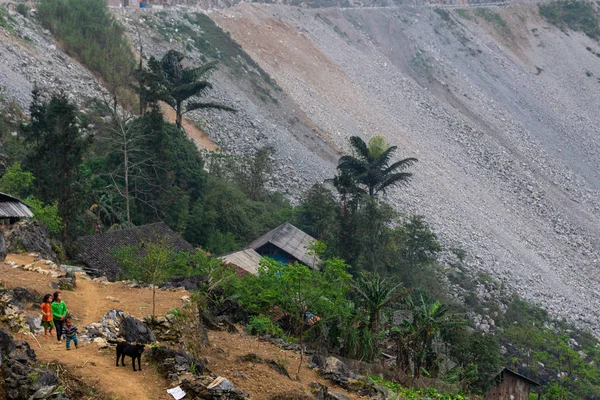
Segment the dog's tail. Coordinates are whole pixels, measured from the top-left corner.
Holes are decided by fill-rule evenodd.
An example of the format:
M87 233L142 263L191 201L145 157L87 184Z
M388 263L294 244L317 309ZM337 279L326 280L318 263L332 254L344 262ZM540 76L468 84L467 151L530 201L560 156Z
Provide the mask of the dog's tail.
M111 344L115 344L124 343L123 341L109 340L107 338L106 342Z

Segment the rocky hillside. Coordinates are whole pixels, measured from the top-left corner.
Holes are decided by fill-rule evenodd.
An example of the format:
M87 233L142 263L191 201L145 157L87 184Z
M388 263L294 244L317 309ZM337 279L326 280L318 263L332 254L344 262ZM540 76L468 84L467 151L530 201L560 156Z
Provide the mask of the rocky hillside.
M416 8L378 9L329 9L313 10L267 5L244 5L210 14L278 83L336 145L343 146L346 136L355 134L367 137L382 134L399 146L403 155L419 157L413 184L390 195L401 210L425 214L447 241L468 250L472 267L486 272L557 314L600 328L596 313L600 298L596 268L599 233L598 192L600 181L597 167L600 160L597 139L600 61L596 55L600 44L581 33L561 31L542 20L536 6L442 10Z
M541 19L536 5L515 5L507 7L440 10L402 6L387 8L331 8L309 9L283 5L243 4L202 14L183 9L156 12L136 10L115 11L128 30L133 48L143 42L145 56L161 55L169 48L184 50L191 61L200 62L205 57L221 59L221 68L215 76L215 99L234 106L239 113L204 112L191 115L191 122L221 148L236 153L247 153L267 144L277 149L278 182L273 183L293 197L312 184L333 176L339 149L345 148L347 135L383 135L400 149L401 155L419 157L413 184L389 194L400 210L424 214L447 244L467 250L472 270L490 273L495 279L548 309L551 313L600 330L600 321L596 312L600 304L596 266L600 234L598 199L600 185L597 128L600 118L597 108L600 92L600 43L578 32L562 31ZM9 12L0 25L0 82L5 98L26 107L33 82L65 90L84 104L86 98L103 93L94 77L66 54L36 22L35 16Z

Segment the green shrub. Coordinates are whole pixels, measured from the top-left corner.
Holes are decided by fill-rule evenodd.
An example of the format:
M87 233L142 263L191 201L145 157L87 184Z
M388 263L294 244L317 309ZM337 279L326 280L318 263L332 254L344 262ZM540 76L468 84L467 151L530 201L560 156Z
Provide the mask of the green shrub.
M246 326L247 331L252 335L267 335L279 337L284 337L285 335L281 327L276 324L267 316L259 315L259 316L251 316L249 322Z
M34 215L33 219L43 223L51 234L58 234L63 229L62 219L58 213L58 202L54 202L53 204L45 204L41 201L31 196L24 200L24 201L30 208Z
M548 3L538 4L540 15L550 23L564 30L568 28L574 31L581 31L591 38L597 39L600 38L600 31L598 14L591 2L580 0L569 1L561 0Z
M20 14L25 17L27 17L27 16L29 9L27 5L23 3L19 3L16 7L16 11Z

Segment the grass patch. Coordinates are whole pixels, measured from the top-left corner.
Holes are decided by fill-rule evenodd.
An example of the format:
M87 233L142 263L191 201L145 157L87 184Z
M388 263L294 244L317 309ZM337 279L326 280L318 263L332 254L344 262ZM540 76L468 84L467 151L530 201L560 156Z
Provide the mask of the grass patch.
M507 22L503 19L501 15L495 11L488 8L480 7L476 8L474 12L476 16L482 18L487 22L493 25L500 34L504 36L511 36L512 34L508 26Z
M107 83L117 85L126 86L127 82L115 82L116 79L125 78L133 69L136 62L125 37L125 30L110 13L104 0L45 0L39 4L38 15L43 26L51 31L56 38L63 44L68 54L78 59L92 71L100 75Z
M452 20L450 15L449 12L441 8L435 8L434 10L439 16L440 14L441 19L446 22L451 22Z
M10 34L15 35L14 26L16 22L14 19L8 12L5 7L0 7L0 27L1 27L7 30Z
M473 20L473 17L471 13L466 9L456 9L455 12L462 18L468 20Z
M579 31L584 33L591 38L596 39L600 39L600 32L598 12L592 3L581 0L573 1L556 1L538 5L540 15L550 23L558 27L564 31L567 29L574 31Z
M44 366L47 368L55 372L59 378L60 384L59 388L62 388L68 397L74 399L101 400L114 400L114 397L104 392L95 385L86 382L82 379L74 375L72 371L62 364L56 361L53 361Z

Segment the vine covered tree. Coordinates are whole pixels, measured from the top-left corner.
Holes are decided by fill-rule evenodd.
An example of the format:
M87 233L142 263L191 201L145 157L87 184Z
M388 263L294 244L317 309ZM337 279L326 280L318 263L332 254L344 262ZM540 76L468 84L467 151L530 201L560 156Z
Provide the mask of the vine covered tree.
M354 185L372 198L376 197L380 192L384 192L388 188L395 185L405 183L409 180L412 174L404 171L409 167L419 160L415 158L407 158L390 164L393 153L397 150L397 146L389 146L382 137L375 137L371 139L368 145L358 136L351 136L350 141L354 155L345 155L340 158L337 166L340 175L352 178Z
M176 114L176 124L178 128L182 128L182 123L183 115L188 112L200 109L217 109L229 111L235 111L234 108L214 102L193 101L199 98L206 94L212 88L212 84L207 80L212 72L217 68L217 62L210 62L194 68L184 67L183 63L184 55L176 50L170 50L164 55L160 61L152 57L149 61L148 65L154 79L152 84L159 98L175 110Z

